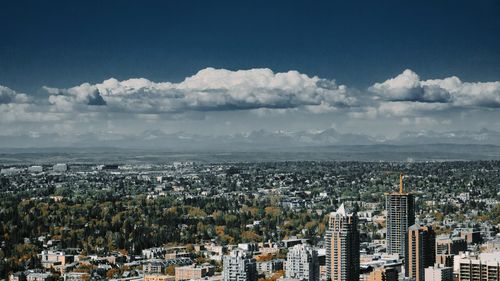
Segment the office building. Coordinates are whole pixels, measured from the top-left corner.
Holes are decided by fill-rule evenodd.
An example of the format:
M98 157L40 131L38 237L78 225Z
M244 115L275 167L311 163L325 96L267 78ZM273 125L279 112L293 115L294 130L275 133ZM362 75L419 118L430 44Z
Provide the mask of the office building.
M317 251L313 249L308 245L300 244L301 245L296 245L290 249L287 255L286 267L286 271L285 276L288 278L301 280L308 281L319 281L319 266L318 255Z
M257 281L257 275L256 264L255 260L250 257L252 256L243 251L239 250L235 250L229 255L223 256L223 281Z
M407 255L405 258L405 273L407 277L414 278L415 281L424 281L424 269L430 266L433 266L435 262L435 234L431 226L427 226L412 225L408 231L408 244Z
M402 257L406 256L405 252L407 247L407 232L409 227L415 223L415 211L414 196L408 192L404 192L403 183L403 176L401 173L400 178L400 187L399 192L395 192L386 194L386 206L387 216L386 220L387 224L386 234L387 244L387 254L393 254L397 253Z
M330 213L328 229L325 236L326 259L327 275L327 280L334 281L358 281L359 279L360 264L359 247L359 233L357 228L358 222L357 215L354 213L347 213L343 204L336 210L338 211Z

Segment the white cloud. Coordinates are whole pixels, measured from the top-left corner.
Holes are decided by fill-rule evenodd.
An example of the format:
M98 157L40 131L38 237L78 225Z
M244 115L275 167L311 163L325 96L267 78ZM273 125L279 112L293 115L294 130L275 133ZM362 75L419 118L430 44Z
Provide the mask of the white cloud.
M7 87L0 85L0 104L21 103L27 103L29 100L27 95L22 93L19 93Z
M423 80L413 71L408 69L399 75L380 83L376 83L369 88L370 91L376 94L376 97L385 101L432 103L447 103L457 107L489 107L493 108L500 107L500 82L462 82L459 78L454 76L442 79ZM447 107L438 107L442 109Z
M189 111L219 111L253 109L266 108L270 109L309 108L313 111L324 112L327 108L338 107L346 107L355 105L357 101L355 97L349 95L347 87L343 85L338 85L332 80L321 79L315 76L311 77L296 71L291 71L283 73L275 73L268 69L257 69L233 71L221 69L206 68L180 83L172 83L168 82L156 83L143 78L120 81L112 78L95 85L85 83L81 85L67 89L45 88L50 94L49 101L58 110L64 111L81 110L105 110L123 112L148 113L171 113ZM98 105L104 105L101 109Z
M379 105L377 110L380 115L392 117L417 116L443 110L450 108L450 105L443 103L435 103L417 102L401 101L396 102L384 102Z
M414 72L408 69L399 75L393 78L387 80L381 83L376 83L369 88L369 90L377 94L377 97L387 101L404 101L427 102L449 102L451 97L449 92L437 85L429 84L425 84L425 81L421 81L419 76Z
M37 122L58 121L62 118L60 113L53 113L47 112L47 108L41 108L40 106L26 103L8 103L6 104L0 104L0 123L32 122Z

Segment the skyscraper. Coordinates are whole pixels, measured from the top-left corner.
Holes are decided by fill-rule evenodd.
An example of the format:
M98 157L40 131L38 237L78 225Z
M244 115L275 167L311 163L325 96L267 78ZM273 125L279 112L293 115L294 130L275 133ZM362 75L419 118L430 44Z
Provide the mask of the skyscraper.
M400 176L400 187L399 192L395 192L386 194L387 228L386 232L387 246L387 251L389 254L393 254L397 253L404 258L406 256L405 252L407 247L407 232L409 227L415 223L414 195L404 191L403 184L403 173Z
M318 255L317 251L306 245L302 244L296 245L290 249L287 255L286 268L286 278L310 281L319 281L319 266Z
M223 256L223 273L224 281L257 281L257 276L256 263L254 259L244 251L236 250L229 255Z
M359 279L360 260L359 251L359 233L357 228L358 220L356 213L347 213L343 204L336 210L338 211L330 213L329 226L325 236L326 250L327 279L331 281L358 281Z
M435 234L431 226L426 226L412 225L408 231L408 250L406 251L407 255L405 258L405 272L406 276L412 278L417 281L424 281L425 268L434 266L435 258Z

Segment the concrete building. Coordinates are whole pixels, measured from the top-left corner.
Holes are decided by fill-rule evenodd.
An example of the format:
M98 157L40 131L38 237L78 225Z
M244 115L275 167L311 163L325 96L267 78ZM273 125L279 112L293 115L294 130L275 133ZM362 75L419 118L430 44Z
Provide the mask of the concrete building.
M63 280L66 281L85 281L90 279L90 275L88 273L84 272L69 272L63 274Z
M387 216L386 220L387 226L386 230L387 248L387 253L391 254L398 253L402 257L406 256L405 252L407 247L407 232L409 227L415 223L415 208L414 197L411 193L404 192L403 185L403 176L401 173L400 178L400 191L386 194L386 206Z
M175 279L173 278L163 274L153 274L151 275L145 275L144 277L144 281L170 281Z
M53 169L54 172L66 172L68 168L67 165L68 164L57 163L59 164L55 164L52 169Z
M49 281L53 280L51 273L30 273L26 276L26 280L29 281Z
M278 270L282 270L283 268L284 261L281 259L271 259L273 260L257 262L256 264L258 272L262 272L269 276L273 274L274 272Z
M454 256L456 255L450 254L440 254L436 255L436 260L434 261L438 264L440 264L449 267L453 267L454 263Z
M42 267L49 269L54 268L52 269L57 269L62 270L66 264L72 263L74 260L74 255L68 255L63 251L61 251L43 250L39 256L41 261Z
M452 238L441 238L436 240L436 263L444 265L448 267L453 267L453 257L459 253L459 252L463 252L467 250L467 243L465 239L457 237Z
M470 229L468 230L464 230L460 232L460 237L464 239L469 244L477 244L481 242L481 234L479 230Z
M327 275L327 280L336 281L358 281L360 272L360 251L359 232L357 228L358 222L357 215L354 213L347 213L343 204L336 210L338 211L330 213L328 229L325 236L326 259Z
M453 281L453 268L451 267L447 267L443 265L436 265L429 267L425 268L425 281Z
M142 255L144 258L145 259L153 259L164 258L164 256L166 253L166 249L162 247L154 247L156 248L152 248L144 249L142 251Z
M235 250L229 255L223 256L223 281L256 281L258 276L257 277L256 263L254 259L252 259L250 255L243 251Z
M371 272L370 273L368 277L367 281L398 281L398 271L394 268L377 268Z
M176 267L175 270L175 280L178 281L185 280L200 279L214 274L215 270L214 266L186 266L182 267Z
M500 252L495 252L493 253L482 253L478 255L474 255L466 254L462 255L458 260L459 274L459 281L500 281Z
M424 281L425 274L424 269L430 266L433 266L435 262L435 234L431 226L426 226L412 225L408 231L408 244L407 255L405 258L405 271L406 277L414 278L417 281Z
M152 275L153 274L163 274L168 266L169 264L164 260L151 260L143 264L143 270L144 274L148 274Z
M28 168L28 172L33 173L38 173L43 172L43 167L41 166L31 166Z
M466 240L462 238L454 237L455 238L437 239L436 242L436 255L443 254L450 254L455 255L462 251L466 251L467 249L467 244Z
M307 245L302 244L300 245L296 245L290 249L287 255L286 268L285 277L289 278L307 281L319 281L319 266L318 255L317 251L313 249Z

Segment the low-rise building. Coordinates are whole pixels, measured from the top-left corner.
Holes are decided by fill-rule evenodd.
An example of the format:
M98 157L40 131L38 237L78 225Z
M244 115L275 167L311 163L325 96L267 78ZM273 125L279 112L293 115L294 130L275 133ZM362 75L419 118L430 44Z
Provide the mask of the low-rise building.
M427 281L453 281L453 269L452 267L448 267L441 264L437 264L431 267L425 268L425 275L424 280Z
M213 275L215 271L215 267L213 266L185 266L181 267L176 267L175 270L175 280L177 281L186 280L199 279L203 278L207 276L211 276Z

